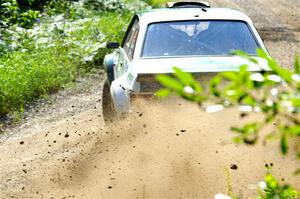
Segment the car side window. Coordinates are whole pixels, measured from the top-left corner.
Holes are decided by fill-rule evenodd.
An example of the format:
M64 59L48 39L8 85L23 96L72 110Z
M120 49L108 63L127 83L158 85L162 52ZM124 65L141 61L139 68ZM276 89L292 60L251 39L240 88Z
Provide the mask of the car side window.
M129 59L132 60L134 52L136 42L139 30L139 21L136 19L133 23L131 28L126 38L123 46L124 50L128 56Z

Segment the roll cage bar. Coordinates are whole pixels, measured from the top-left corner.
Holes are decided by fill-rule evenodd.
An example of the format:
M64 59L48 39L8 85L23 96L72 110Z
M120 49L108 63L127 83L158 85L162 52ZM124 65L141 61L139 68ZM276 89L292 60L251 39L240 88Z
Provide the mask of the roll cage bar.
M208 2L200 1L194 0L196 1L190 0L192 1L185 1L171 2L167 2L166 5L167 8L210 8L210 4Z

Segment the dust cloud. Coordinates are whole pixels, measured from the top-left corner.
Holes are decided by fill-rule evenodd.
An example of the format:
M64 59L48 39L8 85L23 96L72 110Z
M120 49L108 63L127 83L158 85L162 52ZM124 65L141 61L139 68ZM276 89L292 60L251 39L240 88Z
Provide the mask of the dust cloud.
M99 110L95 109L58 121L29 133L26 137L10 140L0 146L1 153L0 160L1 198L137 198L212 198L217 193L227 193L228 188L233 189L234 193L245 198L256 195L255 184L262 180L265 172L265 165L273 165L274 172L278 178L291 183L300 188L299 177L291 177L293 172L298 166L292 154L286 157L279 156L278 142L259 143L255 146L236 145L230 140L234 136L229 129L231 125L239 125L260 116L254 115L247 117L241 117L238 111L231 109L209 114L202 111L197 105L175 98L171 98L160 102L140 100L136 101L134 110L127 118L113 124L110 128L105 127Z

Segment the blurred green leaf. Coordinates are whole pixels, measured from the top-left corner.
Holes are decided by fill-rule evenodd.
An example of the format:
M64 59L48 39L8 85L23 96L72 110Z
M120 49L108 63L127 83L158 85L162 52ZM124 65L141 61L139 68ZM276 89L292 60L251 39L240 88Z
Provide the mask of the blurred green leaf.
M265 178L266 186L261 194L261 197L258 198L263 199L296 199L299 195L297 191L289 186L290 185L280 185L278 181L271 173L267 173L265 176Z
M268 173L265 177L265 180L269 189L276 189L276 188L278 185L278 183L276 179L273 175L269 174Z
M225 79L229 80L233 82L235 82L239 80L238 72L222 72L224 73L220 73L220 76L224 78Z
M294 71L296 74L300 74L300 68L299 57L296 53L294 61Z
M281 136L280 142L281 152L285 155L286 155L288 151L288 147L287 138L284 132Z
M233 54L241 57L246 59L251 62L255 64L258 64L258 61L257 60L246 53L242 51L238 50L237 50L233 52Z
M248 95L245 95L242 100L241 103L244 105L249 105L253 107L257 105L256 99L255 99L252 97Z
M288 83L290 83L292 80L292 74L289 70L282 67L272 58L266 55L266 53L264 51L260 50L259 56L267 60L269 68L272 69L274 73L278 75L284 80Z
M183 85L173 78L167 75L159 75L156 77L157 81L158 81L164 86L173 90L176 92L182 91L184 87Z
M243 140L239 135L238 137L234 137L233 140L233 142L237 144L241 144L243 141Z
M185 85L188 85L195 82L195 81L193 77L190 73L183 72L180 68L174 67L173 66L174 73L175 71L174 75Z
M257 132L260 127L260 124L256 122L252 123L245 124L243 127L231 127L231 131L236 132L240 134L241 134L241 139L245 142L243 143L250 144L255 144L257 140Z
M174 74L182 84L186 86L190 86L198 93L202 92L202 90L203 90L201 86L194 78L190 73L185 72L180 69L176 67L173 67L173 69L175 72Z
M291 82L292 78L291 77L292 74L291 73L288 69L283 68L271 57L263 50L262 49L258 49L257 52L258 56L266 60L267 60L268 64L269 67L277 74L281 77L288 82Z
M155 94L158 98L159 97L163 98L169 96L171 93L172 92L168 89L162 89L158 90Z
M210 90L211 94L212 94L217 97L221 97L219 96L221 95L219 89L218 91L218 86L220 83L222 79L221 78L218 74L217 76L213 77L210 82Z
M273 121L275 117L275 115L273 114L269 115L267 115L265 119L265 123L269 123Z
M260 58L267 59L269 58L269 56L263 49L259 48L257 50L257 54Z
M291 101L294 107L300 107L300 98L292 98Z
M295 125L291 127L286 127L284 128L284 132L291 134L291 135L300 136L300 125Z

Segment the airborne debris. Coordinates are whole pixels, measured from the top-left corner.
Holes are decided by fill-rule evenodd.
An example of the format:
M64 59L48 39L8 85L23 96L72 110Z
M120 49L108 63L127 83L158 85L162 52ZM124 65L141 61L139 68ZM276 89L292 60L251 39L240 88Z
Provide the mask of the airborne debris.
M235 164L231 164L230 167L230 169L235 170L239 169L237 168L239 167Z
M243 118L247 116L248 116L248 114L244 112L243 111L240 115L241 118Z

